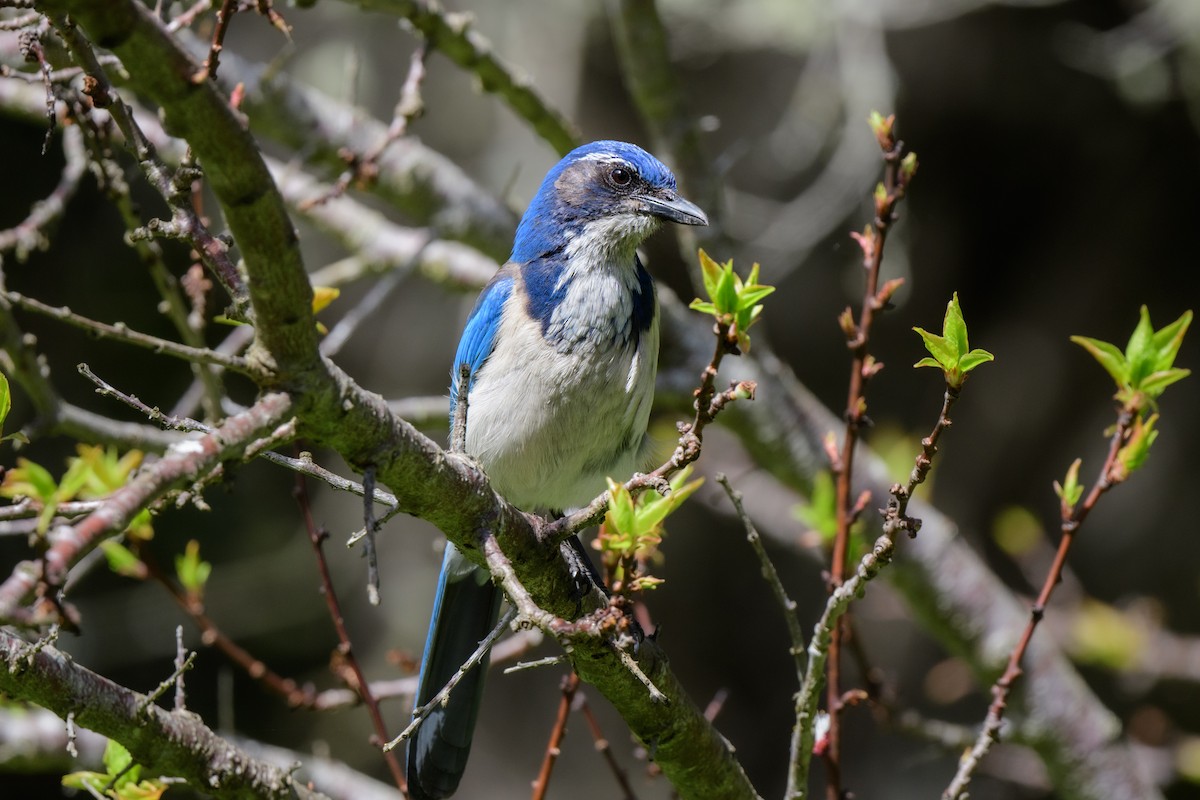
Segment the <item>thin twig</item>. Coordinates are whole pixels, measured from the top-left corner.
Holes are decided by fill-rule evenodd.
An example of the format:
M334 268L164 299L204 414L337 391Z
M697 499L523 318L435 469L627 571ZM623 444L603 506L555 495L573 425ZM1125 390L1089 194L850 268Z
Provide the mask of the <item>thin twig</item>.
M375 467L369 464L363 474L363 507L365 554L367 562L367 592L370 605L375 606L380 605L380 583L375 533L381 528L374 514L374 505L376 474Z
M17 261L23 261L32 251L44 248L48 243L45 231L59 219L65 211L67 203L75 194L87 169L86 151L83 145L83 133L76 127L68 127L63 130L63 150L65 161L59 182L47 196L34 204L26 218L11 228L0 231L0 253L14 249Z
M573 702L580 685L580 677L573 671L564 678L559 706L539 772L533 784L531 800L544 800L553 770L561 751L561 745L567 730L567 723Z
M377 179L379 171L378 161L388 147L407 133L409 124L424 112L424 104L419 90L425 76L425 64L429 51L427 41L423 39L412 55L407 76L401 87L400 96L394 111L393 119L383 139L365 155L349 154L347 158L351 167L344 171L325 194L311 198L301 203L299 210L304 211L343 195L352 183L357 182L368 185Z
M209 232L199 217L186 193L181 191L174 174L158 156L154 146L138 125L130 108L114 90L101 61L96 55L87 39L82 36L69 18L51 15L50 21L70 50L73 57L86 72L85 91L96 107L107 110L124 138L126 146L136 159L145 177L173 210L171 221L152 220L146 227L149 232L177 236L189 242L234 301L234 313L240 316L249 316L248 294L242 277L228 255L228 246Z
M224 355L207 348L196 348L133 330L121 322L110 324L97 321L75 313L66 307L54 307L15 292L1 291L0 295L13 304L30 311L44 315L89 332L97 336L130 344L194 363L217 365L234 372L259 380L265 380L266 376L261 368L240 357Z
M941 434L952 425L949 413L959 396L959 389L947 385L939 415L930 434L922 440L922 451L914 458L914 467L905 486L896 484L891 487L888 505L882 512L884 518L882 535L877 538L870 552L861 559L853 576L834 589L818 622L808 645L808 661L796 702L796 718L791 741L791 763L785 796L789 800L806 796L810 761L816 736L817 709L825 667L834 654L832 645L841 620L852 601L866 590L865 584L871 580L891 561L899 532L905 531L912 535L920 528L920 521L907 516L907 507L917 486L927 477ZM835 701L840 705L845 703L840 693Z
M102 541L123 531L137 514L179 486L210 474L226 460L240 458L263 434L276 429L291 414L291 400L285 393L268 393L244 411L225 420L213 433L175 443L150 468L142 470L136 477L108 495L98 509L72 525L59 525L49 535L50 545L39 560L19 563L0 585L0 620L10 624L34 625L43 623L47 614L57 616L61 610L54 603L55 587L62 586L72 568ZM32 608L22 607L35 590L40 590L42 600L51 603L50 609L44 602Z
M209 52L201 69L191 79L196 83L202 83L211 78L215 79L219 63L220 54L223 47L224 39L233 15L237 10L237 0L222 0L222 3L216 14L216 24L214 28L213 37Z
M322 593L339 640L338 652L353 672L355 683L354 687L359 693L367 709L379 741L387 741L386 727L377 701L371 693L370 688L354 651L335 590L323 547L327 534L316 525L313 519L307 492L306 482L303 475L297 474L295 481L295 494L300 507L313 549L322 584ZM402 769L396 756L385 747L384 757L394 782L402 793L407 794L407 786Z
M804 656L805 647L803 630L797 612L797 604L788 595L780 577L761 541L761 537L744 508L742 494L733 488L724 473L717 473L716 480L724 489L745 529L747 538L759 560L763 576L782 610L791 641L790 651L794 658L798 681L803 679L805 661Z
M490 43L470 26L472 15L446 11L438 3L396 3L398 10L426 40L462 68L477 75L483 90L499 95L517 115L529 122L537 133L563 156L578 143L579 135L574 125L562 114L550 106L534 87L531 81L496 56Z
M858 238L863 250L865 278L862 307L856 324L848 307L839 320L852 354L852 359L845 411L845 426L840 453L833 467L836 477L836 527L829 581L831 590L840 586L845 573L849 551L850 530L857 516L855 501L851 498L855 451L860 432L867 423L865 392L866 384L882 366L868 352L874 315L886 308L888 300L899 284L897 280L889 281L880 291L879 278L885 243L891 227L896 220L896 210L906 191L907 183L900 166L903 143L893 138L889 121L887 136L878 136L885 165L882 198L877 197L874 227ZM830 644L826 696L829 724L825 761L829 769L827 796L830 800L840 800L842 793L840 776L841 658L842 627L836 620Z
M176 582L161 569L145 548L139 548L137 555L146 568L146 574L164 588L180 608L200 631L202 644L208 647L215 647L253 679L274 693L282 696L291 707L315 707L315 696L312 686L301 687L293 680L282 676L272 670L262 661L252 655L226 635L207 614L201 600L182 590Z
M186 660L194 656L194 652L190 657L183 645L183 625L176 625L176 655L175 664L176 672L174 708L177 712L186 709L186 699L185 684L183 674Z
M966 791L975 770L994 742L999 740L1009 695L1013 686L1023 673L1021 663L1035 631L1043 616L1055 587L1059 584L1069 550L1080 527L1102 495L1122 480L1124 476L1115 474L1119 452L1129 435L1139 409L1130 403L1121 409L1111 438L1107 455L1098 476L1082 503L1072 509L1064 499L1062 504L1061 537L1053 562L1035 602L1031 608L1028 622L1017 644L1012 650L1004 672L991 688L992 698L984 723L972 748L960 761L955 775L942 795L943 800L958 800L967 796Z
M482 640L477 648L464 662L441 689L424 705L413 709L413 718L409 725L396 737L385 744L382 749L388 753L411 736L434 709L445 704L454 688L472 669L478 667L487 655L492 646L517 617L517 608L509 607L491 632Z
M602 755L622 790L623 800L636 800L636 796L629 781L627 773L618 763L609 742L603 733L588 702L585 693L578 693L577 698L578 708L585 718L594 741L596 750Z
M177 664L173 673L161 682L150 694L146 695L137 708L137 714L140 715L161 696L174 686L178 688L178 683L182 678L183 673L192 668L197 653L193 650L182 662Z
M121 391L99 377L85 364L79 364L77 370L96 385L98 394L114 398L167 428L181 431L211 433L215 428L205 423L187 418L166 414L156 407L150 407L135 396ZM253 454L277 465L320 480L334 488L364 497L368 496L367 487L352 480L336 474L312 461L311 453L302 452L298 458L289 457L270 450L264 450ZM385 490L375 489L370 495L374 501L389 508L388 514L377 522L384 522L400 510L397 498Z

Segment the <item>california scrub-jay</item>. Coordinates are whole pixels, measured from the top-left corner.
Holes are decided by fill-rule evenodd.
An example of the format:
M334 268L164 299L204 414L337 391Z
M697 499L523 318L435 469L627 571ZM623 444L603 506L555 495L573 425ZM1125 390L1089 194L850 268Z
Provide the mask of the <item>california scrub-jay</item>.
M588 502L605 489L605 476L623 479L645 464L646 430L653 397L659 334L654 284L635 250L665 220L691 225L707 225L703 211L677 194L675 177L662 163L636 145L602 140L575 149L551 169L518 226L511 257L482 291L465 326L452 369L451 420L459 394L462 364L469 366L465 449L484 469L495 491L523 510L564 510ZM445 685L496 623L501 595L488 572L465 559L453 544L447 542L414 705L422 706ZM455 686L446 705L433 709L408 744L408 782L413 800L432 800L453 794L464 771L482 695L485 667L480 665Z

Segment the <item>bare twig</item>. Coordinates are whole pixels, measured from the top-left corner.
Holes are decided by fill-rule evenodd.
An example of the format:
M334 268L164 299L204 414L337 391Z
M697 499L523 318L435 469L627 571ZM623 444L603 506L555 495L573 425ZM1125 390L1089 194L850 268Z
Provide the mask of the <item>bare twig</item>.
M503 633L517 618L517 608L510 607L501 617L498 623L441 689L424 705L413 709L413 718L409 725L396 737L383 745L383 750L389 754L397 746L408 739L433 710L446 703L450 694L462 679L473 669L479 667L493 645Z
M833 465L836 481L836 505L837 525L830 572L830 589L835 589L841 584L846 568L849 549L850 529L859 512L851 495L856 445L862 428L867 424L865 392L866 383L883 367L868 352L874 316L886 308L892 294L900 285L900 279L889 281L880 290L879 277L885 242L896 217L896 210L906 191L908 181L900 166L904 144L892 137L892 120L887 120L885 133L877 132L885 166L882 196L877 194L874 227L858 237L863 253L865 280L862 307L856 324L848 307L839 318L852 358L845 415L845 428L838 457ZM826 693L829 727L825 761L829 769L827 792L828 800L841 800L840 753L841 682L840 678L842 629L837 620L831 634Z
M175 670L154 689L150 694L146 695L137 708L137 714L141 715L149 707L154 704L157 699L174 686L177 691L177 699L181 696L180 691L182 684L183 673L192 668L197 653L193 651L186 656L182 661L176 664Z
M905 486L893 484L887 508L880 511L884 518L882 535L876 540L871 551L861 559L854 574L832 591L808 645L808 661L796 703L796 722L792 732L791 764L785 798L806 797L810 759L813 751L820 688L826 663L834 657L833 642L841 620L852 601L865 591L866 586L892 559L898 535L903 530L914 536L921 522L907 515L907 508L915 489L927 477L941 434L952 425L949 413L959 395L959 390L947 385L941 410L930 435L922 439L922 451L914 458L914 467ZM845 702L841 693L835 701L840 705Z
M353 0L356 4L368 9L396 14L403 17L434 47L462 68L477 75L484 90L499 95L517 115L529 122L537 133L563 156L577 144L579 136L575 127L564 115L552 108L533 86L530 80L494 54L491 43L471 27L471 15L447 11L437 2L411 2L391 0Z
M299 207L303 211L343 195L353 182L368 184L375 180L379 172L378 161L387 147L406 134L409 124L423 113L424 105L419 89L425 76L425 64L428 54L427 43L423 40L413 53L407 77L403 83L392 121L387 130L386 135L377 145L364 155L346 154L351 167L342 173L326 194L305 200Z
M745 529L747 538L760 562L762 573L783 613L791 641L790 651L794 657L798 679L803 679L804 663L804 635L797 613L797 605L789 596L762 542L759 534L744 508L742 494L733 488L724 474L718 472L716 479L724 489Z
M623 800L636 800L636 796L628 779L627 773L618 763L608 740L604 735L587 700L586 694L580 692L577 696L577 704L580 711L584 716L594 741L596 750L600 752L622 791Z
M267 378L262 369L243 358L220 354L210 349L193 347L132 330L122 322L110 324L97 321L72 312L69 308L51 306L15 292L5 291L0 293L7 301L24 309L44 315L89 332L103 338L108 338L130 344L194 363L217 365L231 371L261 380Z
M1043 617L1053 591L1060 581L1065 562L1075 536L1101 496L1126 477L1116 473L1119 450L1128 438L1139 409L1131 403L1121 408L1111 439L1107 455L1098 476L1082 502L1072 509L1064 499L1062 503L1061 537L1055 556L1019 641L1013 649L1003 674L991 687L992 699L984 723L972 748L960 761L956 774L942 795L943 800L957 800L966 797L966 791L975 770L992 745L1001 735L1004 714L1012 687L1024 672L1021 663L1035 631Z
M578 674L573 671L568 676L564 676L560 701L554 724L552 728L538 776L534 781L531 800L544 800L549 784L553 769L561 752L561 745L566 733L569 715L580 684Z
M198 715L188 712L170 712L152 705L139 714L136 710L145 696L122 687L76 664L69 656L53 647L29 645L7 629L0 628L0 689L10 697L31 701L63 717L72 714L74 723L121 742L141 765L186 778L192 785L205 787L215 797L292 797L304 800L326 800L324 796L292 778L289 772L250 757L203 725Z
M224 39L233 15L238 9L237 0L223 0L216 14L216 24L214 28L212 42L207 56L201 70L194 75L192 80L197 83L201 83L211 78L215 79L219 63L220 54L223 48Z
M368 465L363 473L363 488L364 550L368 567L367 586L368 599L371 605L378 606L380 602L380 584L375 535L381 527L374 514L375 479L376 471L374 465Z
M339 640L338 652L346 661L354 677L355 687L366 706L379 741L387 741L386 727L377 701L371 693L369 684L355 655L349 634L340 608L322 545L328 534L318 528L313 520L304 477L298 474L296 478L295 493L301 509L315 556L322 583L322 593ZM403 793L407 794L407 786L402 769L396 756L385 747L384 757L397 788Z
M51 22L87 75L85 90L95 106L108 110L124 138L126 146L136 158L146 178L172 208L173 218L168 222L153 219L147 229L152 233L177 236L188 241L234 300L235 310L240 314L247 314L247 297L244 282L228 255L228 247L209 232L192 205L190 199L177 183L177 178L158 156L153 145L139 127L130 108L113 89L102 64L87 41L68 17L51 15Z
M47 196L35 204L26 218L13 227L0 232L0 253L13 249L18 261L25 259L30 252L45 247L48 241L44 231L59 219L65 211L67 202L74 196L87 169L86 151L83 145L83 135L76 126L63 129L63 150L65 161L59 182Z
M274 393L263 396L254 406L226 420L213 433L176 443L154 464L108 496L99 508L71 526L59 525L49 532L50 547L38 561L20 563L0 586L0 618L11 624L35 625L58 618L58 607L47 593L62 585L71 567L106 538L124 530L135 515L176 486L194 480L227 459L238 458L266 431L274 430L291 410L291 402L285 394ZM28 596L40 585L43 599L49 606L22 607Z

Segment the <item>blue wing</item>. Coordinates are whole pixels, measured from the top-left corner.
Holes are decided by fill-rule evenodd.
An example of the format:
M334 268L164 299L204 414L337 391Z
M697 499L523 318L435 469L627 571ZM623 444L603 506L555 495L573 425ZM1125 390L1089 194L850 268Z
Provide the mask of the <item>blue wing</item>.
M472 379L493 350L496 333L499 327L504 306L512 293L513 279L511 270L506 266L499 271L482 291L469 317L459 342L451 372L451 402L450 415L452 421L459 390L460 365L467 364Z
M453 544L447 543L424 653L414 708L424 705L447 683L495 625L502 594L491 582L491 574L466 560ZM481 701L487 661L464 676L450 695L448 702L432 711L407 744L409 795L416 800L436 800L453 794L463 774ZM458 396L461 366L466 363L473 378L492 353L504 306L513 291L512 269L503 267L482 291L466 323L451 370L451 425Z

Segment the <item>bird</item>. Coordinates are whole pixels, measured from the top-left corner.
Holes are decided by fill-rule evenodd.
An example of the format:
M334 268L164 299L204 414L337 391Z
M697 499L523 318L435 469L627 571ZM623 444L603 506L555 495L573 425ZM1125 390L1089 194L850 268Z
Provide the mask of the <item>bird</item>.
M465 324L451 370L451 421L460 398L466 398L464 451L480 465L496 491L519 510L561 512L585 504L606 489L606 477L624 479L646 464L647 434L658 356L658 305L653 281L636 250L664 221L688 225L708 225L705 212L679 194L673 173L641 146L605 139L575 148L550 169L518 225L510 257L481 292ZM418 710L440 691L496 624L502 596L487 570L473 564L450 542L446 544L414 705ZM436 800L453 795L464 772L482 696L486 662L469 672L454 688L447 702L431 711L407 744L407 778L413 800ZM570 542L594 580L595 572L577 539Z

